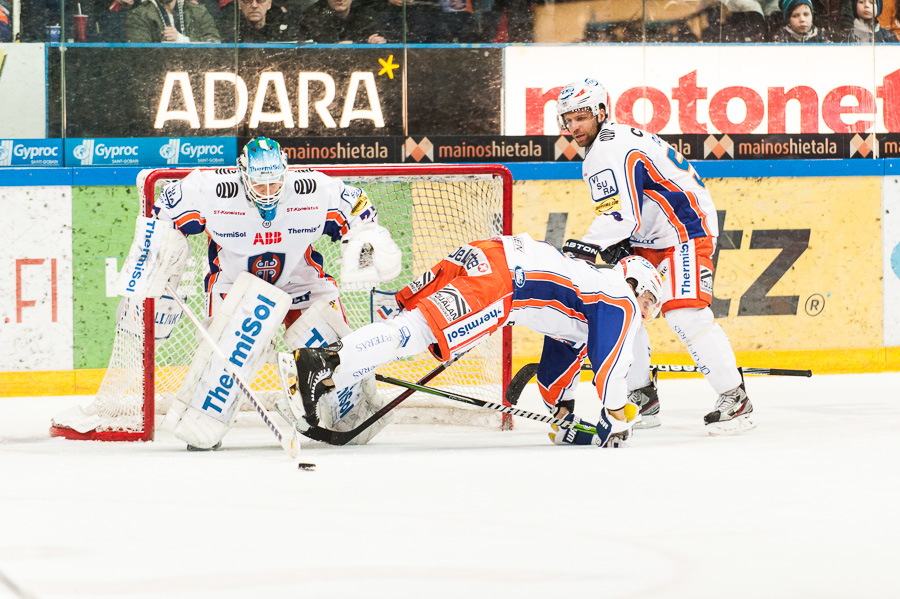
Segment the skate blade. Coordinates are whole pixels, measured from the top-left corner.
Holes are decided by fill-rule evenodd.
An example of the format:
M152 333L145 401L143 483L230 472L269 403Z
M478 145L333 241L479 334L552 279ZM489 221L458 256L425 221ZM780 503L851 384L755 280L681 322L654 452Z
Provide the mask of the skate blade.
M740 434L756 428L756 423L752 420L750 415L744 415L733 419L724 421L706 424L706 429L709 435L714 436L724 436Z
M635 424L633 428L638 430L656 428L661 426L661 420L658 414L653 415L642 415L640 421Z

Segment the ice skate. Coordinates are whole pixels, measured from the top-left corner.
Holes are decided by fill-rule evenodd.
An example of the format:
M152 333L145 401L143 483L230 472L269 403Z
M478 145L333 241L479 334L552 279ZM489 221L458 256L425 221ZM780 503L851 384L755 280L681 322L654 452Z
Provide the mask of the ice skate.
M634 426L635 429L647 429L659 427L661 424L659 413L659 403L657 386L656 382L657 378L657 370L653 368L650 384L644 387L630 391L628 395L628 401L637 406L639 410L641 418Z
M720 395L714 410L704 416L704 421L710 435L729 435L736 434L753 429L756 425L752 418L753 408L744 388L744 383L737 387Z
M303 348L280 354L278 363L279 377L283 389L288 397L291 412L302 429L303 420L311 426L316 426L319 422L317 406L322 396L334 390L334 385L331 377L339 363L337 351L341 348L340 342L321 348Z

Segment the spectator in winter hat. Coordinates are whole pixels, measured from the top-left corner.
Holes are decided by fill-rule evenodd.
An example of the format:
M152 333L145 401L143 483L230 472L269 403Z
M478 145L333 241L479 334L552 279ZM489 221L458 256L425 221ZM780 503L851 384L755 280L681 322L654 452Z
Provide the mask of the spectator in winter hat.
M773 41L779 43L830 43L826 36L813 23L813 8L811 0L782 0L782 9L785 25L774 33Z
M897 37L893 32L881 28L877 20L883 9L883 0L855 0L855 17L852 28L847 33L845 42L866 44L877 43L900 43Z

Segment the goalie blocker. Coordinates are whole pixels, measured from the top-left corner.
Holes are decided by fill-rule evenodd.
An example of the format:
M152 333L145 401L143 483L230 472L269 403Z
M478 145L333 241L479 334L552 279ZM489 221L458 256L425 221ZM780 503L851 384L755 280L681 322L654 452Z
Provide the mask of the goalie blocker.
M140 215L136 220L135 237L122 269L117 278L115 286L117 294L127 298L136 298L159 297L165 294L166 285L170 284L175 289L190 256L190 247L184 235L167 223Z

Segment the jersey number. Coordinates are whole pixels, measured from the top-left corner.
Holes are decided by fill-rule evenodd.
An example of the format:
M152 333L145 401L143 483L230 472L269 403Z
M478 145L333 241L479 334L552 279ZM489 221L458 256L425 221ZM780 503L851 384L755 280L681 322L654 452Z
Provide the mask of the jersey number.
M667 151L667 156L670 160L678 169L691 174L693 178L700 186L705 188L704 184L697 174L692 168L689 162L683 156L670 146Z

